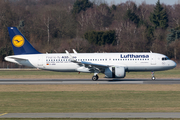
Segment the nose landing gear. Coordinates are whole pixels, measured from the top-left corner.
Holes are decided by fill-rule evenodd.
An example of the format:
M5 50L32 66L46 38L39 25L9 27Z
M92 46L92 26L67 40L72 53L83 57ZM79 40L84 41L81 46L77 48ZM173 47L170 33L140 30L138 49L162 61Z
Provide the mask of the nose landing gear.
M152 78L150 79L155 80L156 79L154 75L154 72L153 71L151 72Z

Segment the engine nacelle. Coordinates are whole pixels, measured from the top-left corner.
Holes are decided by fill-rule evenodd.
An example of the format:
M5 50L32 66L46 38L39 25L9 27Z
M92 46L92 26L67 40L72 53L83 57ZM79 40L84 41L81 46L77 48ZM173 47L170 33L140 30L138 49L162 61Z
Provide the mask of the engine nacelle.
M105 75L105 77L110 78L124 78L126 75L125 68L120 66L114 66L116 67L112 67L106 68L104 73Z

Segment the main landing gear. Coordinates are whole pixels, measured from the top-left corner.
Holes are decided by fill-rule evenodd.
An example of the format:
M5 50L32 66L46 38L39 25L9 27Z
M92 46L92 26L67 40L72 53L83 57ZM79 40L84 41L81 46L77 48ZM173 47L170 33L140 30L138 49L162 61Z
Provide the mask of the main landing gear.
M98 72L99 74L99 70L95 69L94 70L94 76L92 78L93 81L97 81L99 79Z
M154 72L153 71L151 72L152 78L150 79L155 80L156 79L154 75Z
M99 76L97 74L93 76L92 79L93 81L97 81L99 78Z

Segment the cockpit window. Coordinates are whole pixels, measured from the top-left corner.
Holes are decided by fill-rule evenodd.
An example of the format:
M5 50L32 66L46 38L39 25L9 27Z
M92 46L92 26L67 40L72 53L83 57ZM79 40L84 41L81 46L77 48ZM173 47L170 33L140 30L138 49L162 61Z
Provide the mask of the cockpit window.
M171 60L167 57L163 57L162 59L163 61L166 60Z

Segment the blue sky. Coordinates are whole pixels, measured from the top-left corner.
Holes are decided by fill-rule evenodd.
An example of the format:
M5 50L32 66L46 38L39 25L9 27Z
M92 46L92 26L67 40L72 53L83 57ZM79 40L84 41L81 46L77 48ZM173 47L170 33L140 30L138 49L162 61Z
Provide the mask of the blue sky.
M135 3L140 4L144 1L148 4L156 4L158 0L131 0L132 1L137 2ZM180 0L165 0L160 0L160 3L163 3L167 5L174 5L174 4L179 2L177 1L179 1L180 4ZM106 0L104 1L108 1L106 2L110 4L111 2L117 4L122 3L123 1L123 3L127 1L130 1L128 0Z

